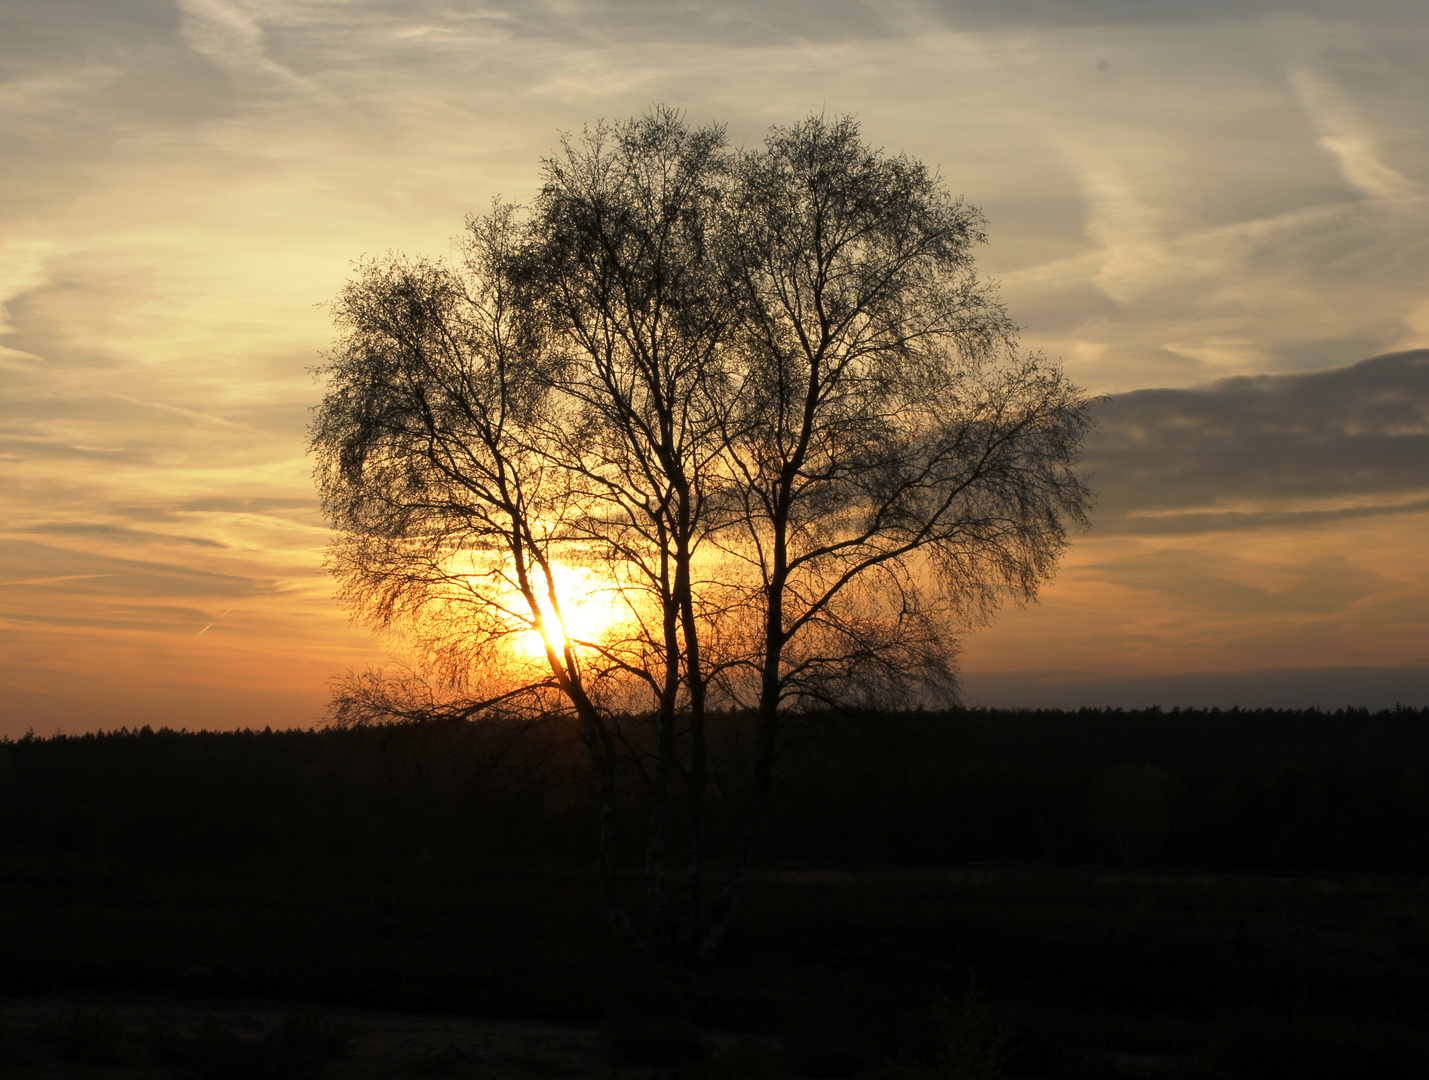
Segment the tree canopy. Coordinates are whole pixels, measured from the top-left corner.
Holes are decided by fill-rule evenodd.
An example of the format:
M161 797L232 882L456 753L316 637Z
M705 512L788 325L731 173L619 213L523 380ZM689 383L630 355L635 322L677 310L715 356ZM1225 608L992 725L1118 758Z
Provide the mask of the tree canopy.
M329 565L355 618L405 635L407 674L365 673L338 687L333 712L341 724L428 717L469 718L491 709L570 720L589 752L602 804L602 865L611 917L630 937L657 951L703 956L718 945L746 888L751 852L779 760L810 706L953 700L958 640L1006 601L1029 601L1049 577L1091 498L1076 466L1089 421L1086 396L1044 357L1018 353L1014 324L972 260L985 220L918 161L869 148L852 119L817 116L770 132L762 147L731 150L720 127L692 128L677 111L659 107L639 119L588 128L544 162L542 187L529 206L500 205L468 220L459 259L437 262L394 255L364 263L334 305L339 333L311 433L322 506L335 531ZM645 872L650 913L638 924L624 910L617 885L615 807L628 789L649 809ZM743 821L724 888L710 902L703 893L706 797L740 801ZM720 726L732 714L755 718L753 747ZM684 842L684 879L676 888L666 867L677 836Z

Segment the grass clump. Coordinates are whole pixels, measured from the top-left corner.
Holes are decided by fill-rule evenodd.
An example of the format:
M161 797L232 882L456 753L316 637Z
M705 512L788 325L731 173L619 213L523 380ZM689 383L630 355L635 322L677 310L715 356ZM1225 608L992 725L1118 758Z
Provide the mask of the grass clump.
M642 1066L674 1067L701 1061L705 1058L707 1050L703 1036L693 1025L686 1023L642 1023L626 1019L615 1023L606 1029L604 1040L608 1059L615 1063Z
M729 1045L714 1050L703 1060L687 1065L678 1075L681 1080L785 1080L790 1075L783 1066L782 1056L777 1048L753 1039L741 1038Z
M151 1030L148 1042L153 1058L171 1067L179 1080L294 1080L311 1076L331 1061L341 1056L357 1033L349 1026L304 1013L287 1017L271 1028L254 1031L241 1030L231 1021L207 1016L193 1031L185 1031L170 1022Z
M954 999L941 992L937 993L926 1014L919 1037L913 1040L908 1056L899 1063L885 1065L880 1074L881 1080L1003 1080L1016 1049L1013 1029L982 985L974 980L960 998Z
M76 1008L56 1016L43 1018L36 1025L35 1036L61 1060L90 1065L123 1065L133 1058L135 1048L129 1045L125 1025L113 1011Z

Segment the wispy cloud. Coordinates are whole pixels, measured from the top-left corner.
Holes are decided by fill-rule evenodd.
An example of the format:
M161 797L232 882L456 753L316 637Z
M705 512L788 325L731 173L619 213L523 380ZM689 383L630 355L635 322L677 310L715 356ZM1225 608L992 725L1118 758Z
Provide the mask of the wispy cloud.
M131 529L111 525L88 522L41 522L25 527L23 531L29 534L89 538L122 543L127 545L142 544L181 545L208 548L224 548L229 546L209 538Z
M49 73L27 78L23 77L0 83L0 113L37 114L74 106L76 98L100 92L122 75L117 68L107 65L95 65L61 73Z
M46 585L78 580L85 580L102 577L111 576L102 574L84 574L80 575L65 575L0 582L0 587Z
M222 0L176 0L182 15L181 36L189 46L230 71L274 78L284 83L299 86L303 83L292 71L273 60L265 51L263 27L244 4Z
M123 401L205 423L228 427L242 431L254 431L251 427L221 417L174 405L158 402L148 401L111 391L98 391L101 396Z
M1291 83L1302 106L1316 129L1320 146L1335 159L1346 181L1367 196L1392 202L1423 200L1429 193L1429 186L1406 177L1385 162L1374 134L1361 120L1344 93L1337 87L1307 67L1292 72Z

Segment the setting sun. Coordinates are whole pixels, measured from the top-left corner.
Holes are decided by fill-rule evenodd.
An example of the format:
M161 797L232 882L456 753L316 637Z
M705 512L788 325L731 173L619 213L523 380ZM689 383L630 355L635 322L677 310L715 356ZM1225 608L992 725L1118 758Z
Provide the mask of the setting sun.
M565 638L577 643L594 641L603 637L624 618L624 613L617 609L614 585L610 581L586 569L554 562L552 570L560 613L553 612L548 597L541 597L542 615L553 644L560 646L562 631ZM545 644L540 633L533 629L518 636L515 647L530 658L539 658L545 655Z

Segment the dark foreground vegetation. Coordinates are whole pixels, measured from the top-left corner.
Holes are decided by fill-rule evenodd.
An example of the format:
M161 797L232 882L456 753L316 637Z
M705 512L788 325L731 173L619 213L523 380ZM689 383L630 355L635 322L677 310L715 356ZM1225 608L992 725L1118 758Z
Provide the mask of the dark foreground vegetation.
M593 873L593 801L566 765L560 731L462 725L342 731L184 734L142 731L0 744L0 1075L232 1077L437 1075L930 1076L1424 1077L1429 1057L1429 709L1379 713L1199 712L970 713L823 717L829 735L786 762L781 801L749 903L719 959L697 972L641 959L607 930ZM443 1033L419 1044L381 1042L399 1014L445 1014ZM508 1027L478 1037L464 1016Z

